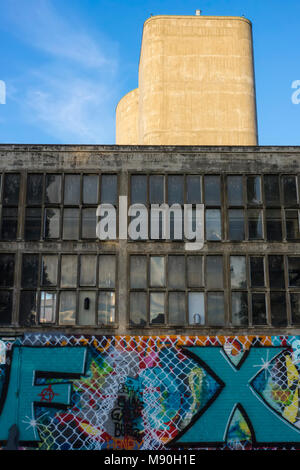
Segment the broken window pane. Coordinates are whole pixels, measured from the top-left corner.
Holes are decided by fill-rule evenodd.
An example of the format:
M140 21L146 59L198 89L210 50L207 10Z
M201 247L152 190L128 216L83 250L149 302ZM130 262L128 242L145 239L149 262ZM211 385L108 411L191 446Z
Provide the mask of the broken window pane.
M224 313L224 294L216 292L209 292L207 295L207 310L208 326L223 326L225 322Z
M183 325L185 322L185 293L181 292L170 292L169 295L169 323L175 325Z
M296 178L295 176L291 175L287 176L287 175L282 177L283 188L284 202L285 205L297 205L298 203L297 185Z
M146 326L147 322L147 294L143 292L131 292L130 297L130 322L131 326L137 326L141 327Z
M241 326L248 325L248 300L247 293L245 292L232 292L232 324L235 326Z
M189 292L188 297L189 320L189 325L204 325L205 323L205 312L204 293L202 292Z
M266 218L267 240L270 241L282 241L282 231L281 214L281 210L279 209L267 209L266 212Z
M42 257L41 274L41 285L46 286L56 286L57 284L58 262L58 256L56 255L43 255Z
M291 293L290 296L291 309L292 319L292 324L296 324L299 325L300 323L300 293Z
M0 254L0 286L3 287L13 287L14 283L14 277L15 255L13 254Z
M220 241L222 237L221 222L221 211L218 209L206 209L205 214L206 236L206 240L213 241Z
M131 256L130 259L130 282L131 288L146 288L147 286L147 257L145 256Z
M150 204L160 204L164 202L164 176L160 175L151 175L149 179L149 194Z
M84 175L83 178L83 204L97 204L98 200L98 185L99 179L98 175Z
M101 325L108 325L114 323L115 319L115 292L102 291L99 293L98 306L98 324Z
M97 259L96 255L81 255L80 258L80 285L83 286L96 286L96 263Z
M96 291L80 291L79 298L78 325L95 325L95 318L96 296Z
M244 240L245 238L244 217L244 210L238 209L230 209L232 210L228 210L229 236L229 240L238 241Z
M26 201L28 205L38 205L42 204L43 192L43 175L41 174L29 174L27 178L27 196Z
M183 256L169 256L168 261L168 282L169 288L176 289L184 289L185 287L185 257Z
M194 256L188 256L187 259L187 274L188 286L191 287L202 287L203 285L202 265L203 261L203 257L201 256L196 255Z
M170 207L173 204L183 204L184 202L184 183L183 176L179 175L169 175L168 178L168 203Z
M12 292L10 291L6 291L2 290L1 292L0 290L0 325L7 325L11 323L12 319Z
M78 240L79 236L79 209L71 208L67 208L69 209L64 209L63 218L63 238L67 240Z
M150 293L150 323L153 324L164 324L165 320L165 294L163 293L157 292L153 293L154 292Z
M106 288L114 288L115 286L116 270L116 259L115 255L100 255L99 260L99 287Z
M36 324L37 314L37 295L36 291L22 291L20 297L19 321L19 325L28 327Z
M64 204L67 205L79 205L80 203L80 175L67 175L69 174L65 175L64 188Z
M61 287L67 288L70 287L76 287L77 285L77 259L78 261L77 255L62 255L61 260Z
M277 255L272 255L268 257L269 265L269 279L270 287L271 289L276 288L280 288L284 289L285 285L284 273L283 256Z
M221 195L220 180L220 176L219 176L208 175L204 176L204 184L205 200L205 204L208 205L217 205L217 206L221 205Z
M151 256L150 259L150 284L152 287L156 287L165 286L165 257L161 256Z
M251 287L263 287L265 286L264 265L264 258L260 257L250 257L250 271L251 283Z
M102 175L101 180L101 203L105 203L115 205L117 205L117 176L115 175L105 174L107 175Z
M82 209L82 238L93 239L97 238L96 237L96 227L97 221L96 212L96 208L84 208L86 209Z
M54 204L60 204L61 202L61 175L51 174L47 174L46 177L45 199L45 203Z
M75 325L76 321L76 292L74 291L62 291L60 294L59 320L59 324L62 325Z
M238 206L243 205L243 177L241 176L228 176L227 179L227 199L228 205L234 206Z
M286 210L285 212L286 226L286 234L287 240L299 240L300 238L299 223L299 211L297 210Z
M250 209L248 211L248 232L249 240L252 240L263 239L263 229L262 214L262 210Z
M265 175L264 178L264 185L265 201L266 205L280 205L280 196L279 183L279 179L277 175Z
M292 287L299 287L300 285L300 257L288 257L288 264L289 282L289 286Z
M255 325L266 325L267 323L266 301L264 293L252 293L252 324Z
M42 212L40 208L28 208L26 209L25 230L25 240L40 240L41 236L41 228Z
M37 287L38 282L39 262L39 256L36 254L25 254L23 255L22 266L22 284L21 282L22 287L29 288Z
M186 177L187 199L186 197L187 203L188 204L199 204L202 202L201 189L201 177L196 175L190 175Z
M231 256L230 258L230 262L231 284L231 288L243 288L247 287L246 266L246 260L245 256Z
M285 293L277 292L271 292L270 294L271 312L271 322L273 326L286 326L287 324L287 317L286 302Z
M207 288L223 288L223 261L222 256L207 256L206 259L206 282Z
M20 178L20 174L6 174L4 179L3 200L3 204L6 205L18 205L19 201Z
M51 292L41 291L40 303L40 307L39 322L42 323L55 323L56 315L56 299L57 297L55 292Z
M60 209L58 208L47 208L46 210L45 208L44 233L44 237L47 239L55 239L60 237Z
M261 187L261 177L259 176L248 176L247 179L247 198L248 204L261 204L262 202Z
M143 175L132 175L131 178L131 204L135 204L138 203L146 205L147 203L147 176Z

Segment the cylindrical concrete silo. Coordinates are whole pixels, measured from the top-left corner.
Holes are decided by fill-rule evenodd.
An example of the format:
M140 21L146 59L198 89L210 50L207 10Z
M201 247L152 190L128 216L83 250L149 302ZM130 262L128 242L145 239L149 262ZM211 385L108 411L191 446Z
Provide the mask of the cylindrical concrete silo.
M256 108L251 22L244 18L234 17L176 16L156 16L148 19L144 25L139 70L139 89L134 91L134 96L126 95L120 102L117 108L117 144L164 145L257 145L257 131ZM137 141L132 136L136 131L127 127L136 125L130 123L137 123Z

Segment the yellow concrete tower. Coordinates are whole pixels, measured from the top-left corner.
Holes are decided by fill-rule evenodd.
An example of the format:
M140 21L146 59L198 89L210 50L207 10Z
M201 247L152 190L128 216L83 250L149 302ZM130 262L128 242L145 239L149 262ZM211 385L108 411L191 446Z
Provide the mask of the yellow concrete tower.
M195 16L157 16L149 18L144 25L139 68L139 87L124 96L118 104L116 112L116 144L124 145L257 145L257 123L251 22L243 17L221 17L201 16L198 10Z

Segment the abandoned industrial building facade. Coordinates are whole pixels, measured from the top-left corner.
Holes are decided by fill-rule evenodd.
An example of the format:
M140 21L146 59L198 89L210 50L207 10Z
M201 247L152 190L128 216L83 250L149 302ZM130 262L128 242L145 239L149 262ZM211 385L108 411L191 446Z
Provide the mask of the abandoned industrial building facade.
M9 448L126 450L207 449L287 449L300 447L299 373L300 353L300 151L299 147L258 146L251 22L245 18L200 16L160 16L148 18L144 26L139 69L139 87L122 97L116 109L116 145L0 145L0 442ZM163 207L168 209L168 237ZM160 208L152 218L152 208ZM178 236L178 226L184 236Z
M1 328L8 332L50 327L65 331L70 327L123 334L143 332L221 331L235 329L242 332L291 331L300 324L300 300L299 199L298 176L300 172L298 148L269 147L145 147L1 146L2 186L0 277L1 281ZM196 252L187 250L184 241L173 240L171 223L171 240L99 240L96 235L97 209L100 203L111 203L118 211L119 196L127 196L131 204L141 203L148 207L152 204L205 204L205 246Z

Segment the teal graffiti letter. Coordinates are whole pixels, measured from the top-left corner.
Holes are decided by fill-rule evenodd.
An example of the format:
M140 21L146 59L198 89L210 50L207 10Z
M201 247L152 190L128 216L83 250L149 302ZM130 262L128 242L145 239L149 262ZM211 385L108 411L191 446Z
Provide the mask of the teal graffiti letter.
M40 440L37 428L35 424L35 417L34 404L58 406L57 408L64 407L70 405L71 391L71 384L67 383L57 383L49 385L35 385L36 377L38 373L54 378L62 377L71 378L77 377L84 374L86 348L80 347L38 347L14 346L13 348L8 387L3 407L0 416L0 441L4 442L7 441L8 433L11 426L17 424L19 431L19 439L21 443L29 442L34 443Z
M264 364L268 364L286 349L278 347L251 348L245 360L239 369L234 367L220 347L194 347L183 349L192 357L199 361L209 372L213 374L220 385L219 391L207 406L195 417L190 426L170 444L178 446L193 446L197 444L214 445L222 445L226 440L227 429L232 412L238 404L244 409L251 424L253 435L253 439L256 444L266 444L275 443L280 445L286 443L300 443L300 431L272 409L254 389L251 384L254 378L263 368Z

